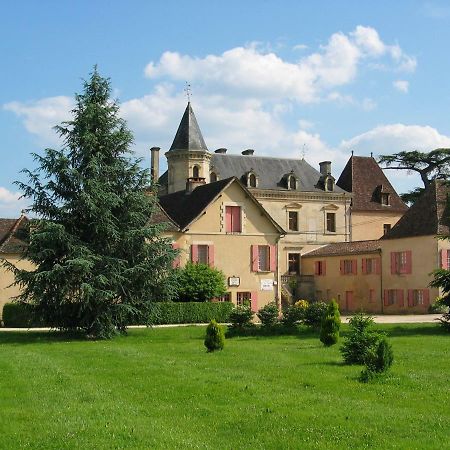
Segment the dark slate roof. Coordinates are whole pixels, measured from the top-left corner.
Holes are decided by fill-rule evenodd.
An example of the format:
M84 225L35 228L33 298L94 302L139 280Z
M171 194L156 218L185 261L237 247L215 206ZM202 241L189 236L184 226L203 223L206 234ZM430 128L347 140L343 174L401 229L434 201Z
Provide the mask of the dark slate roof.
M323 192L323 188L318 185L319 181L321 177L321 173L308 164L304 159L292 159L247 155L221 154L213 153L211 161L212 171L216 172L220 178L235 176L242 180L242 178L248 171L252 170L258 178L258 189L283 190L288 190L284 179L286 175L292 172L297 176L299 184L298 191L309 192ZM336 186L334 192L343 193L344 190Z
M169 150L170 151L181 150L204 151L208 151L194 113L189 101L183 115L173 142Z
M17 219L6 219L0 218L0 253L22 253L26 249L27 245L26 241L27 239L27 225L29 221L25 216L22 216Z
M410 237L430 235L448 235L450 232L450 207L449 202L450 186L448 182L441 180L435 180L431 184L419 198L388 233L381 238L384 239L390 239Z
M382 211L405 212L408 208L400 198L379 166L373 157L351 156L337 182L338 186L347 191L353 193L352 206L352 211ZM380 201L380 191L390 194L390 206L382 205Z
M339 256L370 253L378 252L381 248L380 242L377 240L370 240L366 241L342 242L337 243L333 243L319 248L301 256L303 257L335 256Z

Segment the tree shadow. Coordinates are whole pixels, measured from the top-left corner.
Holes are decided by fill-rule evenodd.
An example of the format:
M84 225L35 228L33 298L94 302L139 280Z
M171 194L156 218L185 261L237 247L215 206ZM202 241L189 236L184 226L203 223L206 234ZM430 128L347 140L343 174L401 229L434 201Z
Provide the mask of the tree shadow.
M418 324L414 326L408 325L410 326L394 325L383 327L374 327L375 330L379 331L383 331L387 333L388 337L397 337L420 336L441 336L450 335L444 328L440 326L438 322L435 324Z
M30 344L47 343L49 344L61 342L76 341L89 341L82 332L70 332L53 330L47 331L34 331L25 329L22 331L0 331L0 345L16 344L25 345Z

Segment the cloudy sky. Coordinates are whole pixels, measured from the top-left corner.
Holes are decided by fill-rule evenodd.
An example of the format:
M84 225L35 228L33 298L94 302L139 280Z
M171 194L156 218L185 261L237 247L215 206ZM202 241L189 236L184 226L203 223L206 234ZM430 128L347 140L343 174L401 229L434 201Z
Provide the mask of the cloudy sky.
M450 87L448 47L450 40L450 5L445 2L409 1L386 2L332 1L169 1L98 1L29 1L5 2L0 19L0 52L2 63L0 73L0 217L15 217L26 204L13 182L23 179L20 169L34 167L32 152L39 153L45 148L61 146L51 127L70 117L74 94L82 90L82 81L97 63L101 74L111 78L114 94L121 104L121 112L135 136L134 151L149 165L148 149L153 146L169 149L187 101L184 91L186 80L191 84L193 106L209 150L224 146L233 154L252 147L258 154L282 157L303 157L315 167L320 160L331 159L336 178L351 154L376 156L404 150L450 147ZM421 184L415 175L387 171L388 176L400 193Z

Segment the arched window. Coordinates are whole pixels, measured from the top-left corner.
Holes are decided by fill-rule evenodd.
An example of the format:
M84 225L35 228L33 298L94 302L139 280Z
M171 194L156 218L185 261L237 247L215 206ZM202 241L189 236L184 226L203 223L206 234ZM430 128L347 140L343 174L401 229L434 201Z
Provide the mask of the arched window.
M290 176L289 179L289 189L296 190L297 186L297 181L295 177L296 176Z
M249 177L248 183L249 187L256 187L256 183L257 183L255 174L250 174Z
M332 178L328 178L326 184L326 190L331 192L332 190L333 192L334 187L334 183Z
M217 174L215 172L211 172L210 177L210 182L216 182L217 180Z
M193 178L198 178L199 176L199 168L198 166L194 166L193 169Z

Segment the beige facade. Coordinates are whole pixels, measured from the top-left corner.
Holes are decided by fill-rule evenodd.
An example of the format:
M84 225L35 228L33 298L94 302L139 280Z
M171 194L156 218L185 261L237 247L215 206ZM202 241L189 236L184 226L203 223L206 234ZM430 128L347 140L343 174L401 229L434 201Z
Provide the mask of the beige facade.
M394 227L394 226L403 215L403 212L389 212L389 206L387 206L385 211L352 211L350 217L350 241L372 240L379 239L389 230Z

